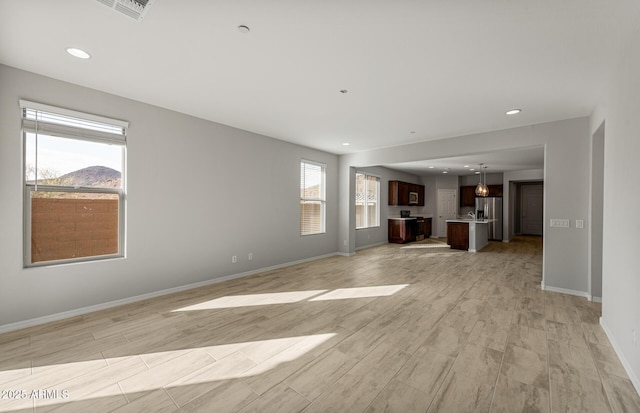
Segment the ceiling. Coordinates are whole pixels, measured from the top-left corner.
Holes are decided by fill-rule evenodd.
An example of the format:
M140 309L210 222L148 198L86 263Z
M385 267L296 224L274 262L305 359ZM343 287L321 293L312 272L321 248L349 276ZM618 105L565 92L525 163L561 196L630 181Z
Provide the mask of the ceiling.
M544 169L544 147L527 148L455 157L421 161L381 165L388 168L420 176L438 175L445 174L460 176L474 175L478 170L488 174L524 170Z
M144 20L139 23L93 0L42 0L20 1L0 0L0 63L276 138L337 154L348 153L589 115L598 104L617 55L635 30L640 17L640 3L636 0L476 0L318 1L282 0L264 1L232 0L154 1ZM84 48L93 58L82 61L65 53L67 47ZM508 117L504 111L521 107L522 113ZM452 163L477 163L480 159L462 158ZM250 33L240 33L238 25L248 25Z

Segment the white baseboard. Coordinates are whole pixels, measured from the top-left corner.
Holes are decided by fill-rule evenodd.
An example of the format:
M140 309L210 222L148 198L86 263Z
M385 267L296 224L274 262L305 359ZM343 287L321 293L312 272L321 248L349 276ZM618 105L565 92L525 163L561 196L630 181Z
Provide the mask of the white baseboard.
M357 254L354 252L347 253L343 252L337 252L336 255L347 257L355 256Z
M583 297L589 299L590 299L590 295L586 292L582 291L567 289L557 287L547 286L542 281L541 285L541 289L546 291L555 292L571 295Z
M577 296L586 298L588 301L602 302L602 297L594 297L586 292L575 290L561 288L557 287L547 286L545 285L544 281L541 281L541 290L560 293Z
M140 295L98 304L31 319L3 325L0 325L0 334L60 320L114 307L154 298L161 296L202 287L230 280L244 277L260 273L291 266L343 254L337 252L328 254L285 263L253 270L241 273L233 274L220 277L200 282L184 285Z
M387 240L383 242L380 242L372 244L364 245L356 248L356 252L357 251L373 247L381 245L388 244Z
M640 381L638 377L633 370L630 363L626 359L613 335L610 330L604 322L602 317L600 317L600 324L608 338L613 348L621 362L634 387L636 391L640 396Z

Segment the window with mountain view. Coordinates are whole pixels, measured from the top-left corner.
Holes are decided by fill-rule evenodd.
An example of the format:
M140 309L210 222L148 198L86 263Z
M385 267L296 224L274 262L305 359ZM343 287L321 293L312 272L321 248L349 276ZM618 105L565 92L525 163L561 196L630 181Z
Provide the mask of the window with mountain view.
M379 194L380 180L378 177L358 172L356 176L355 205L356 211L356 229L375 227L379 226Z
M60 263L117 257L124 256L124 185L126 133L127 123L120 121L20 100L22 112L22 126L24 139L25 237L25 266Z
M325 165L318 163L307 161L301 161L300 184L300 231L301 235L309 235L323 233L325 232Z

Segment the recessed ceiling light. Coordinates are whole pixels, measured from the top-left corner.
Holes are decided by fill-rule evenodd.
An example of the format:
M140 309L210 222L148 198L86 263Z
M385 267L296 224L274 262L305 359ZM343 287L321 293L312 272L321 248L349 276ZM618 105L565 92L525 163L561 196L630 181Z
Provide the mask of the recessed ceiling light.
M92 56L91 55L85 51L77 48L67 48L66 51L71 55L78 58L83 59L88 59Z
M469 165L464 165L464 168L469 168Z
M345 142L341 144L344 146L350 146L350 143L349 142Z
M431 169L434 169L434 166L430 166L427 168Z
M239 25L237 28L240 33L246 34L250 32L250 28L248 26L244 25Z
M480 174L480 171L476 171L475 174Z
M468 170L473 171L475 170L475 168L471 168Z
M447 174L449 172L447 171L442 171L443 174Z
M513 115L517 114L521 112L521 109L513 109L508 111L507 110L506 115Z

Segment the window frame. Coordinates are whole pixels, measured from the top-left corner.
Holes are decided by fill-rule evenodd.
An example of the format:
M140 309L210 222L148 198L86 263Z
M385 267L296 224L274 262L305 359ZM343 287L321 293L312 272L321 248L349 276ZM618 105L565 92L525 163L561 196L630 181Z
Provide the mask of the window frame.
M376 192L376 219L377 225L370 226L368 225L369 219L368 206L369 205L365 204L363 209L364 213L364 217L363 221L366 225L364 226L357 227L357 217L355 220L356 226L356 230L368 229L373 228L378 228L382 225L380 223L381 207L380 203L381 195L380 191L381 189L381 177L377 175L366 172L356 171L355 175L356 179L356 186L357 184L357 175L364 175L365 188L364 190L365 196L368 192L368 178L371 177L376 178L377 191ZM357 204L354 198L354 207L357 207ZM355 197L357 197L357 190L355 193Z
M127 145L126 141L128 122L32 102L20 100L20 104L22 123L21 131L22 135L22 174L23 196L23 264L25 268L49 266L73 263L98 261L107 259L122 258L126 256L125 242L126 238L126 193ZM118 196L118 253L32 262L32 193L37 190L39 192L56 192L113 194ZM104 123L122 129L122 135L118 138L109 139L108 133L65 125L53 125L52 128L39 131L36 125L36 134L65 139L72 139L87 142L112 144L121 146L121 188L75 187L71 186L38 184L37 168L34 183L27 182L27 142L28 134L33 133L33 124L38 125L38 121L27 118L27 110L52 114L84 120L90 122Z
M302 218L302 211L300 211L300 223L299 232L300 236L306 236L324 234L326 233L326 164L315 161L311 161L306 159L301 159L299 164L300 170L300 181L302 182L303 178L302 174L304 173L303 169L303 165L306 164L312 165L320 167L321 171L320 185L319 192L320 198L311 198L303 197L301 192L300 195L300 206L304 202L319 202L321 207L320 216L320 231L318 232L303 233Z

